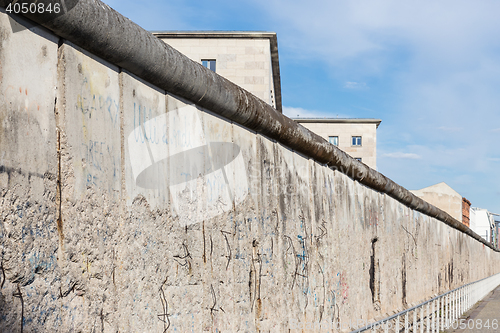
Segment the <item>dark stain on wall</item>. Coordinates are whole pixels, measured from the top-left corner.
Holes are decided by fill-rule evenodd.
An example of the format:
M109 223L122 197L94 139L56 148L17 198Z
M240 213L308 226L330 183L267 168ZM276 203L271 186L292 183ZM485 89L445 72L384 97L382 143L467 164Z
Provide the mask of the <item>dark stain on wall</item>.
M406 291L406 262L405 253L403 253L402 260L402 303L404 308L407 308Z
M376 311L380 311L380 279L379 262L376 258L376 243L378 240L377 236L371 240L372 252L370 259L370 266L369 271L370 279L369 283L372 297L372 302Z
M453 259L451 259L450 263L448 265L448 277L449 287L451 290L453 283Z

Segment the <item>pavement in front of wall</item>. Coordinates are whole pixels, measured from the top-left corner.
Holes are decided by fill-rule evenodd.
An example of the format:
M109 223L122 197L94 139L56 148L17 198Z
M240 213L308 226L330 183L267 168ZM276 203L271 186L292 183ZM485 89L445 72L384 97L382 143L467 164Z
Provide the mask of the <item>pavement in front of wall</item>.
M471 333L487 333L500 332L500 286L499 286L488 294L484 299L480 301L453 326L458 327L461 323L464 329L459 328L446 330L445 333L460 333L464 332Z

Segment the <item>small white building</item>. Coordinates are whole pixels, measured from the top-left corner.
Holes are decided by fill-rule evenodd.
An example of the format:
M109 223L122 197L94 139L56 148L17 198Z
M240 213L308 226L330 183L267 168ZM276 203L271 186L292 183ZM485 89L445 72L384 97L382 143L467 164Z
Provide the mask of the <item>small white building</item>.
M484 238L485 240L489 242L493 241L495 243L494 239L492 237L492 233L495 229L495 225L494 214L485 209L474 207L470 207L470 228L480 236Z

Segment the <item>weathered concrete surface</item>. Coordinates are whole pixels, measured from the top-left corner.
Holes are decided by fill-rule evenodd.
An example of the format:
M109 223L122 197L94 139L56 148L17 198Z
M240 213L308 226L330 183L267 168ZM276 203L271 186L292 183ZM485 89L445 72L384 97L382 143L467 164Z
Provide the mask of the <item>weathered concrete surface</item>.
M89 331L102 328L109 314L117 312L114 302L115 289L113 278L116 254L115 243L123 236L120 232L122 171L121 164L120 96L118 69L97 59L69 43L64 43L59 48L58 71L58 100L56 112L56 118L60 136L60 177L61 181L60 228L61 242L58 253L58 260L61 273L61 283L60 287L63 306L61 310L62 327L70 331Z
M72 42L109 62L125 69L152 84L195 103L219 115L278 141L319 162L342 171L353 179L373 189L387 194L409 207L438 219L491 247L489 243L447 213L419 198L395 182L351 157L319 136L278 112L266 103L243 89L188 58L152 35L99 0L73 0L69 11L59 14L46 12L24 14L29 18ZM5 7L10 1L0 0L0 6Z
M124 111L124 121L123 128L125 149L124 153L126 193L126 198L128 205L140 193L152 206L167 209L169 201L168 163L156 163L151 159L161 160L168 156L169 146L168 116L166 112L166 99L165 92L149 85L131 74L125 72L121 73Z
M56 286L59 278L57 267L58 234L57 225L57 136L54 113L57 77L57 38L43 29L25 30L14 35L10 27L9 19L0 8L0 230L0 332L16 332L20 330L23 317L26 326L34 327L45 323L50 327L57 327L59 320L57 313L58 305L55 301L59 292ZM19 19L20 23L12 22L16 27L24 21Z
M11 34L7 16L1 12L1 117L0 148L2 168L1 217L0 329L4 331L49 332L128 332L199 331L284 332L325 323L353 328L359 322L382 317L440 293L498 272L499 254L468 235L432 217L417 212L396 199L360 183L269 138L231 122L210 111L153 86L71 44L36 28ZM30 112L28 94L36 91L37 114ZM12 70L19 59L27 70ZM26 44L39 52L21 53ZM45 64L43 45L50 60ZM21 85L22 98L17 95L17 85ZM28 127L28 136L20 135Z

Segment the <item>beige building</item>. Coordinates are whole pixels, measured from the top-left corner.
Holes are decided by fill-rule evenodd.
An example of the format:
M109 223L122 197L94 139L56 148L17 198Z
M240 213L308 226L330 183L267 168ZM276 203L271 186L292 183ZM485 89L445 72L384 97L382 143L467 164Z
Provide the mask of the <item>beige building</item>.
M376 170L376 135L377 129L382 120L378 119L363 119L327 118L292 118L297 122L308 129L317 134L347 153L372 168Z
M463 221L463 208L462 204L463 200L461 195L448 185L444 182L443 182L418 190L414 190L410 191L418 197L439 208L446 212L454 218L459 221Z
M282 112L280 76L278 50L276 32L186 32L174 31L172 32L153 32L154 35L185 55L245 89Z

